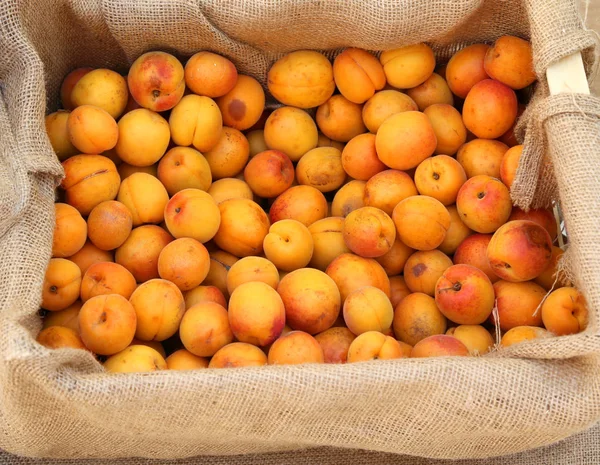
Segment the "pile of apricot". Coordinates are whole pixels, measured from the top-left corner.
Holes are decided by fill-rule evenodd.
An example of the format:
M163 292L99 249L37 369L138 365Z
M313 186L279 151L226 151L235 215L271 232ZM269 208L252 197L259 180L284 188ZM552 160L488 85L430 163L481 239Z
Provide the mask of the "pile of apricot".
M491 45L475 44L458 51L446 65L437 66L433 50L424 43L382 52L379 58L364 50L347 48L331 63L321 52L301 50L280 57L268 70L267 90L280 104L273 110L265 110L265 90L254 77L240 74L231 60L211 52L198 52L184 64L169 53L154 51L139 56L124 77L113 70L81 68L69 73L60 89L63 109L46 116L46 130L65 173L57 197L52 253L42 290L43 328L37 340L46 347L63 350L80 349L92 352L110 372L255 366L268 364L339 363L410 357L479 355L527 340L572 334L586 329L588 314L583 295L556 273L562 251L556 244L560 232L552 209L522 210L512 206L510 191L523 149L512 130L524 108L526 91L535 81L529 42L506 35Z

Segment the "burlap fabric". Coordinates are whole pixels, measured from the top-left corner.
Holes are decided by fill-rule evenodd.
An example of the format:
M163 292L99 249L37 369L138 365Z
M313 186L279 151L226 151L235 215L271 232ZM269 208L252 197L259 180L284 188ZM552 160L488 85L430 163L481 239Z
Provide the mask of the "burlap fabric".
M384 0L376 2L357 0L138 1L100 0L5 0L0 7L0 366L0 448L22 455L64 458L117 457L178 458L197 456L279 452L323 446L361 449L434 458L481 458L513 453L549 444L584 430L600 418L600 342L598 320L600 305L600 217L596 181L600 176L600 100L590 96L550 96L541 84L522 125L528 145L514 197L524 207L540 196L558 193L569 233L568 265L592 310L589 328L581 334L532 342L482 358L382 361L340 366L288 366L180 373L171 372L131 375L107 375L89 354L74 350L48 351L33 341L41 325L37 314L44 270L50 256L54 191L62 171L44 134L43 114L57 107L59 82L70 69L80 66L109 67L124 71L139 54L151 49L168 50L184 58L199 50L212 50L230 57L241 71L263 80L269 65L284 52L302 48L326 50L331 56L341 47L354 46L378 50L425 40L445 58L460 44L492 40L505 33L532 38L536 71L542 80L548 65L571 52L582 50L590 67L595 36L583 30L574 4L567 0L429 0ZM306 463L320 462L322 452L306 452ZM552 169L540 174L545 155ZM213 463L235 463L231 457Z

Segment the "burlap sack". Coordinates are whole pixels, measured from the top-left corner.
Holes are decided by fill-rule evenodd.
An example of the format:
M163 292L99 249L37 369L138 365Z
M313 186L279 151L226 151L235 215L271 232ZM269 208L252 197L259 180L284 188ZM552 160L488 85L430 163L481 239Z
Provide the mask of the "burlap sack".
M600 461L600 424L587 431L576 435L553 445L506 456L483 459L456 460L434 459L370 451L326 447L306 449L301 451L256 454L237 456L202 456L173 460L148 459L140 458L104 460L100 459L75 460L71 459L45 459L22 457L0 452L0 465L108 465L181 465L539 465L598 465Z
M600 343L598 320L600 305L600 217L596 182L600 175L600 100L587 95L550 97L542 84L524 121L528 150L518 180L520 186L534 185L533 194L516 190L515 200L524 205L533 202L538 190L539 167L544 153L551 162L570 238L569 265L587 299L592 313L588 329L581 334L532 342L482 358L382 361L340 366L285 366L248 369L107 376L91 355L75 350L48 351L33 341L41 325L37 313L44 270L50 256L54 191L62 172L44 133L43 114L57 107L57 91L63 76L75 66L103 66L123 70L143 51L162 48L184 58L199 50L213 50L232 58L240 70L264 81L267 68L282 53L301 48L326 50L330 55L346 45L379 50L421 41L432 43L441 57L447 57L459 44L492 40L505 33L532 38L536 70L542 82L547 66L565 55L582 49L589 61L595 38L583 29L570 0L432 0L425 2L394 0L367 2L360 0L135 1L103 0L5 0L0 6L0 264L0 448L22 455L65 458L116 457L181 458L203 454L218 455L273 452L324 446L355 448L436 458L481 458L517 452L551 443L581 431L600 419Z

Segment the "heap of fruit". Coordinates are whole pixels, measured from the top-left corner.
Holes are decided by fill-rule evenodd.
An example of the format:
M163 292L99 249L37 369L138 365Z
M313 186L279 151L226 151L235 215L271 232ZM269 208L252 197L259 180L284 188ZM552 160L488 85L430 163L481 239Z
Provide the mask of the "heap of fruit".
M332 62L316 51L295 51L276 61L268 72L268 91L282 106L266 112L264 90L255 78L239 74L231 60L209 52L196 53L184 66L172 54L149 51L134 62L126 77L107 69L78 68L67 76L60 90L64 109L46 116L48 136L65 170L57 204L52 254L42 289L43 327L37 341L50 348L79 348L93 352L110 372L232 367L272 364L339 363L391 358L486 354L490 350L529 339L576 333L586 328L587 312L582 294L557 277L557 224L552 211L513 209L510 190L522 150L512 130L523 107L516 96L535 81L529 42L505 35L492 45L474 44L459 51L438 71L432 49L424 43L386 51L378 58L361 49L346 49Z

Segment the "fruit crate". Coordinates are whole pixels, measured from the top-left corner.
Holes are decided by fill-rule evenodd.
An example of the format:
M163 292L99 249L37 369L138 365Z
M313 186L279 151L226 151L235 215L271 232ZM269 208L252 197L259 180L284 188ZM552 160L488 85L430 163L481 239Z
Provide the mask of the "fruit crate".
M0 259L4 265L0 271L0 399L0 447L16 454L41 457L114 459L120 457L179 458L201 455L227 455L294 450L325 446L362 449L435 458L479 458L513 453L549 444L586 429L600 418L598 310L600 306L600 251L597 182L599 170L598 133L600 101L589 94L583 63L590 68L596 40L582 25L573 2L565 0L426 2L395 0L374 3L355 1L184 1L130 2L122 0L44 0L36 2L11 0L0 6L0 101L0 200ZM348 46L378 51L426 41L442 61L467 44L493 41L506 33L531 39L538 84L516 132L526 147L515 181L513 200L524 209L559 201L570 240L565 268L586 297L590 311L589 327L581 334L531 341L483 357L377 361L346 365L269 366L239 370L202 370L184 373L166 371L131 375L109 375L90 354L71 350L49 351L34 341L40 327L38 311L44 274L51 252L55 190L64 174L44 131L44 114L57 108L61 79L71 70L85 65L126 71L136 57L149 50L163 50L184 59L203 49L227 55L241 71L265 83L266 71L280 56L297 49L321 50L331 59Z

